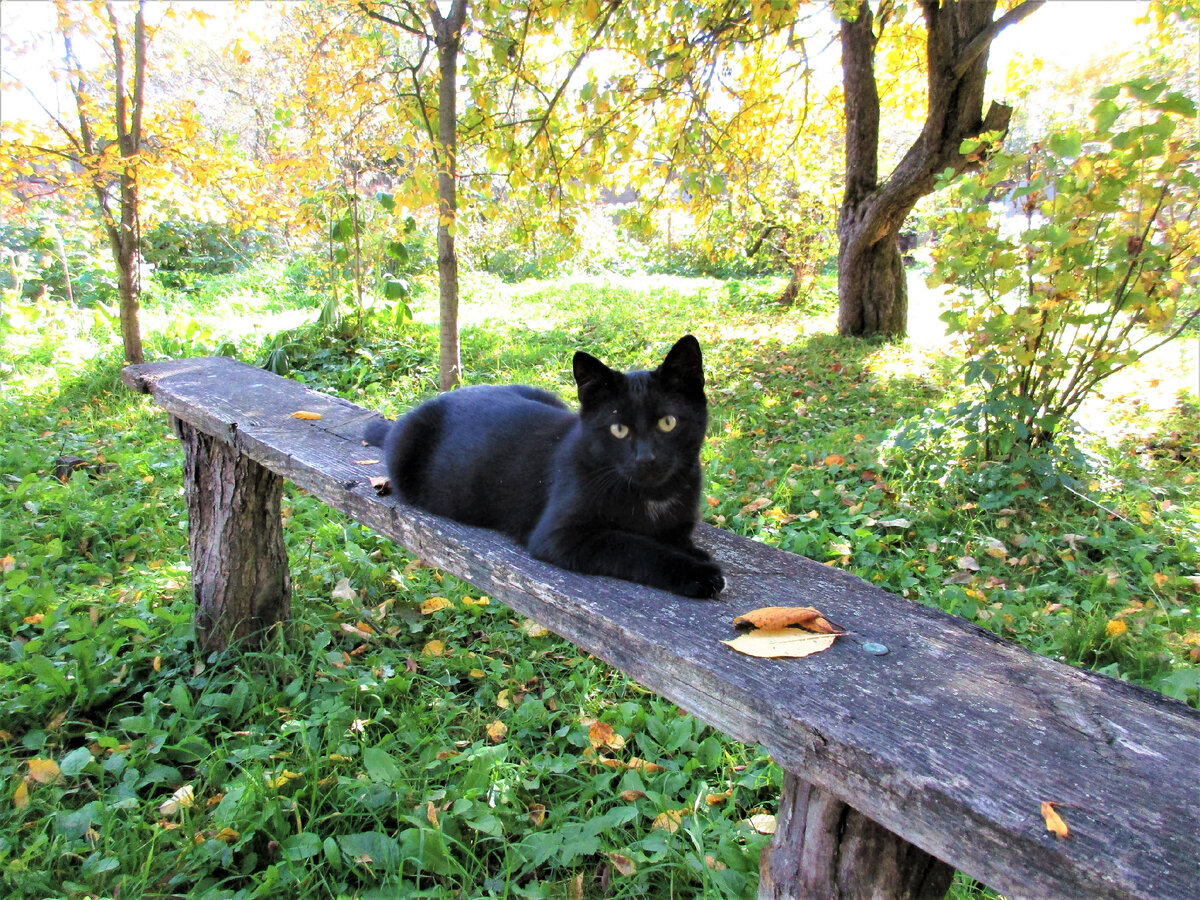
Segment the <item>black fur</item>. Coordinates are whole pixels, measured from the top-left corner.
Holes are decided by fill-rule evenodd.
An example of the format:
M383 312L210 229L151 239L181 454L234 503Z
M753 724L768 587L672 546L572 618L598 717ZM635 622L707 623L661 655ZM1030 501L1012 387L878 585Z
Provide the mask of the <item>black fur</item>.
M393 423L380 420L368 424L364 440L384 448L393 488L404 501L461 522L503 531L527 547L534 557L578 572L618 577L692 597L715 597L725 585L720 569L707 553L691 543L701 496L699 453L708 423L701 352L694 336L680 338L657 370L620 373L582 351L575 354L573 368L581 404L577 415L552 394L528 386L480 386L464 388L427 401Z

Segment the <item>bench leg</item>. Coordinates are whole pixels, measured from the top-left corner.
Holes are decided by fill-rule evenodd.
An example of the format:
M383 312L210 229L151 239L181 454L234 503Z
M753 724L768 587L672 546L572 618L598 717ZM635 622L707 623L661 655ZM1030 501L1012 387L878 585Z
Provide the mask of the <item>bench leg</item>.
M822 900L827 897L848 900L933 900L944 897L953 879L955 869L895 835L835 797L796 776L785 772L775 837L761 859L759 900Z
M243 455L229 445L176 418L174 426L184 448L184 480L189 520L189 545L196 610L195 623L198 642L202 652L221 651L234 642L257 643L271 626L288 618L290 611L290 580L281 523L282 478Z

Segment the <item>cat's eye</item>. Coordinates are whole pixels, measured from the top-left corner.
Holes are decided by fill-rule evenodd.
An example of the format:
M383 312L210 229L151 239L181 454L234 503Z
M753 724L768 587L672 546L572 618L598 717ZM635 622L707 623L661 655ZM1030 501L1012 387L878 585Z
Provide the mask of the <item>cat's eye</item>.
M623 439L628 436L629 432L628 426L620 423L613 423L610 427L610 432L618 439Z
M666 415L659 419L657 425L662 432L670 432L677 426L677 418L671 415Z

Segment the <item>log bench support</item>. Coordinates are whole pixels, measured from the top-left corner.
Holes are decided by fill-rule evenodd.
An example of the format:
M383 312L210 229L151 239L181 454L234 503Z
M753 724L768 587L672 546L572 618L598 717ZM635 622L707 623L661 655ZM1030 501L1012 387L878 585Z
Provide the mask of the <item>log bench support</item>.
M184 484L188 510L188 537L193 591L196 603L195 626L198 644L203 653L220 651L237 642L254 643L261 640L268 630L290 616L290 577L282 527L281 502L284 479L238 451L233 445L203 432L177 417L172 422L184 449Z
M737 740L763 745L785 773L774 840L761 859L760 899L767 900L930 900L944 895L956 868L1007 895L1025 898L1196 900L1200 895L1200 713L1154 693L1039 657L954 617L896 597L851 575L704 525L695 538L725 566L728 586L721 602L693 601L625 582L570 573L533 560L521 548L494 532L469 528L375 495L366 478L384 472L360 464L362 427L374 414L350 403L225 358L131 365L121 376L130 387L149 394L171 414L183 448L197 636L206 653L259 641L290 613L290 585L280 512L284 479L541 624ZM819 656L802 660L759 660L737 655L719 642L732 634L731 618L760 605L811 605L856 632ZM1044 800L1062 805L1072 831L1066 839L1048 834L1039 813ZM864 640L890 648L884 657L864 653ZM303 409L320 413L319 420L297 420L291 413Z

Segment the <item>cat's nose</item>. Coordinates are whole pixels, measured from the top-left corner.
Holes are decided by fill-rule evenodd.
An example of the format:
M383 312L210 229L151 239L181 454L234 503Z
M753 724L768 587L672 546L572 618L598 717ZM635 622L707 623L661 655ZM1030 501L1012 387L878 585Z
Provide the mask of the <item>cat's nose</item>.
M652 446L647 442L638 442L635 446L635 462L639 465L645 465L651 463L655 460L655 456Z

